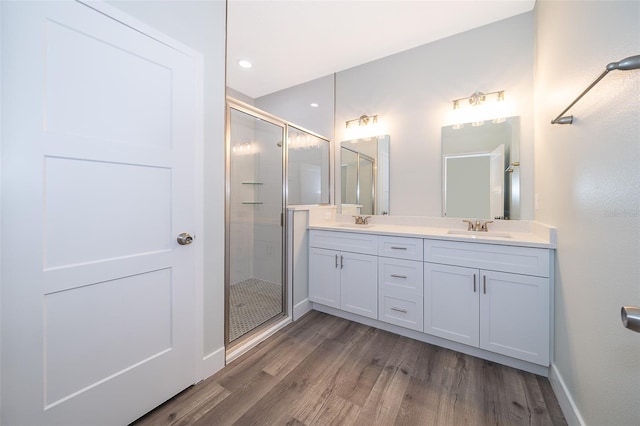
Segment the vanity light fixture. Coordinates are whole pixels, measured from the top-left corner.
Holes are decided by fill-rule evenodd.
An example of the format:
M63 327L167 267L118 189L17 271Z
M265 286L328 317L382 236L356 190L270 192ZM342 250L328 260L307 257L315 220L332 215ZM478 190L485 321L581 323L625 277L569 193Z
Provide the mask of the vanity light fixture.
M617 62L613 62L608 64L605 69L582 93L566 108L554 119L551 122L551 124L573 124L573 115L569 115L565 116L564 114L574 105L602 79L611 71L616 70L626 71L631 70L640 69L640 55L637 55L628 57Z
M504 101L504 90L485 93L477 91L470 96L453 100L453 110L460 109L462 105L462 101L467 101L472 106L476 106L480 105L486 101L492 99L492 97L494 101Z
M361 127L370 125L377 124L378 120L378 115L369 116L367 115L363 115L358 118L346 121L346 128L349 128L357 126L361 126Z

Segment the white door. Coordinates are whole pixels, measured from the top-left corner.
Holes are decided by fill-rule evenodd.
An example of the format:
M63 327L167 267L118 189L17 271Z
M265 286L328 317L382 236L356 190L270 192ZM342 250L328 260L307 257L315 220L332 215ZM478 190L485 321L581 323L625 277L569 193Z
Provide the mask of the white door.
M340 278L339 259L340 253L336 251L311 247L309 250L309 299L313 302L340 309Z
M471 268L437 264L424 263L424 332L430 334L476 347L479 345L479 299L480 284L479 270Z
M197 143L199 60L152 38L85 5L74 2L2 2L3 103L2 320L2 424L126 424L195 382L195 244L179 246L175 236L182 232L194 233L194 148Z
M378 277L377 256L354 253L342 252L340 256L341 280L341 309L350 312L366 317L377 319L378 313Z
M508 273L489 271L482 271L482 290L480 300L480 347L498 353L547 366L549 365L549 278L538 277Z

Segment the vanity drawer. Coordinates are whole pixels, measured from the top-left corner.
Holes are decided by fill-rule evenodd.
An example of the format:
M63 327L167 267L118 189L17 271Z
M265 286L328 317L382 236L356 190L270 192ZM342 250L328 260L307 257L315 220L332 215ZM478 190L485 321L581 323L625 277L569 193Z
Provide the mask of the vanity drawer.
M550 254L548 249L475 243L458 242L438 240L432 240L424 239L424 261L427 262L460 266L544 277L549 277L549 270Z
M386 236L380 236L378 242L378 256L390 257L395 258L411 260L422 261L423 257L423 240L420 238L400 237Z
M423 306L422 299L408 300L395 297L391 295L383 295L381 294L379 298L379 320L388 323L411 329L422 332L423 330Z
M378 260L378 279L379 289L386 289L394 292L394 295L401 297L418 297L422 298L423 292L423 282L424 270L422 262L379 257Z
M357 253L377 255L377 235L365 234L349 232L327 231L323 230L310 230L309 237L309 246L314 247Z

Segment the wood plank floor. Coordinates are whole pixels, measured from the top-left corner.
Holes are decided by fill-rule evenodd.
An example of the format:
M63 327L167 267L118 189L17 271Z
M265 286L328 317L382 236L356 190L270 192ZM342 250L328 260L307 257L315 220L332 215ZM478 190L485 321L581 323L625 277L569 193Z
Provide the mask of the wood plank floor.
M318 312L314 311L288 326L205 381L188 389L140 419L134 425L419 425L566 425L565 421L549 382L546 378L424 343Z

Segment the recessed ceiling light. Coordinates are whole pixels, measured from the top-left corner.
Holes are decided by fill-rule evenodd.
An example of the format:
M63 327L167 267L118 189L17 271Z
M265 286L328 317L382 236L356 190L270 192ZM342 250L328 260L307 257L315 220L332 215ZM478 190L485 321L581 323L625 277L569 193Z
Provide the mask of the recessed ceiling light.
M249 61L245 59L242 59L238 61L238 65L243 68L248 69L252 67L252 63Z
M316 107L320 106L316 103L311 103L310 106L314 108L318 108Z

